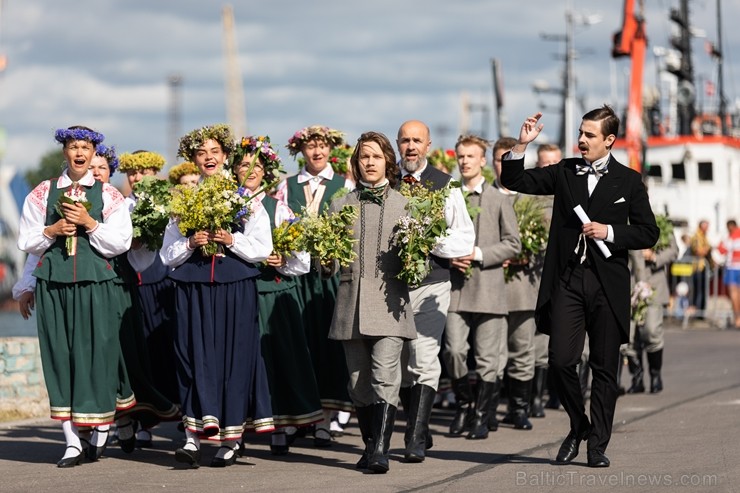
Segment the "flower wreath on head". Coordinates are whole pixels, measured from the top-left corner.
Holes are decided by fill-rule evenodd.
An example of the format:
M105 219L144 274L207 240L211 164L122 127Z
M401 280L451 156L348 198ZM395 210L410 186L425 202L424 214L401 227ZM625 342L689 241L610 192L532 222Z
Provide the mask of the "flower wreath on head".
M226 124L214 124L216 125L205 126L191 131L180 139L178 151L178 156L188 159L192 159L195 155L196 151L208 140L212 139L218 142L221 146L224 153L229 155L234 149L234 138L230 127Z
M296 132L289 140L286 146L289 150L290 156L296 156L301 150L302 145L313 138L319 138L324 140L332 147L336 147L344 144L344 135L341 131L324 126L316 125L312 125L304 128Z
M111 175L114 173L119 166L119 160L116 154L115 146L107 146L103 144L97 144L95 154L106 159Z
M240 142L235 149L230 160L232 169L236 172L236 167L241 163L245 155L251 155L256 153L261 163L264 167L264 178L265 184L275 184L279 178L279 173L286 173L282 167L281 160L278 155L272 147L269 136L247 136L242 138Z
M86 128L78 128L57 129L55 132L55 140L61 144L65 144L69 141L81 140L90 142L97 145L104 141L105 138L103 134Z
M149 151L139 151L132 153L124 153L119 157L120 163L120 171L124 172L128 171L149 169L153 169L157 172L161 170L165 163L165 158L161 155L157 153Z
M194 163L187 161L174 166L170 169L168 177L170 182L175 185L179 184L179 181L182 176L189 175L200 175L200 171Z

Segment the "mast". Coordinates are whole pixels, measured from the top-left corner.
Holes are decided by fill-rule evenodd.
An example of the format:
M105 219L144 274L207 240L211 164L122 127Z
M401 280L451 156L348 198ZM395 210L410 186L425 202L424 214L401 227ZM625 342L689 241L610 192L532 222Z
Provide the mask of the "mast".
M691 127L696 115L695 101L696 97L696 91L694 85L694 76L691 55L691 37L689 15L688 0L681 0L679 9L671 9L669 18L678 25L679 34L671 38L671 43L680 54L680 64L676 67L668 67L668 71L677 76L678 82L677 108L678 112L678 135L692 135Z
M728 127L726 119L727 106L727 102L724 91L723 70L722 30L721 13L721 0L717 0L717 43L713 54L717 57L718 71L718 82L719 104L718 114L721 124L721 134L724 136L728 135Z
M235 34L233 9L231 5L224 5L223 10L224 42L226 63L226 106L227 120L237 139L247 135L247 124L243 83L238 61L238 51Z
M643 11L644 7L643 0L639 0L639 11L635 12L635 0L625 0L624 7L624 16L622 30L614 34L612 54L614 58L627 56L631 57L631 71L625 135L629 167L639 172L642 171L644 143L643 107L642 98L644 61L647 44Z

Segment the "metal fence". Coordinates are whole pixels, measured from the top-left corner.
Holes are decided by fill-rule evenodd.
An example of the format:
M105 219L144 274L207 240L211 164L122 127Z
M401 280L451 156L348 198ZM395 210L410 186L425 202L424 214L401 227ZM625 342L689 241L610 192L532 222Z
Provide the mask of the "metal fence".
M726 288L723 282L724 267L719 265L705 266L703 273L696 268L696 258L685 255L671 265L669 272L669 283L672 297L666 315L682 321L682 328L687 328L692 320L702 320L717 328L725 329L731 326L733 322L733 314Z

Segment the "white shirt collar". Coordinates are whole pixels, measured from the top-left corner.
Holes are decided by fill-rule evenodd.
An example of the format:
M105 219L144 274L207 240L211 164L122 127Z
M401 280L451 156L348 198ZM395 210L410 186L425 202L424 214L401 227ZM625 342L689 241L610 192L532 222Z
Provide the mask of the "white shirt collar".
M598 166L608 161L611 155L610 153L607 153L607 155L594 161L595 162L589 163L585 158L584 161L593 167Z
M57 182L57 188L66 188L72 185L73 181L68 175L68 171L66 168ZM94 184L95 180L91 171L88 170L84 176L78 181L79 184L85 186L91 186Z
M485 176L484 178L481 174L478 181L471 189L468 185L464 185L465 190L471 192L475 192L481 194L483 190L483 185L485 181Z
M312 180L316 181L320 181L321 179L332 180L334 176L334 172L331 166L328 163L325 168L316 175L313 175L308 172L305 166L301 169L297 177L298 183L304 183Z
M413 173L408 172L405 168L401 167L401 176L402 178L408 175L410 175L414 177L417 181L421 181L421 175L424 170L425 170L428 163L425 163L424 165ZM400 163L399 166L400 168Z

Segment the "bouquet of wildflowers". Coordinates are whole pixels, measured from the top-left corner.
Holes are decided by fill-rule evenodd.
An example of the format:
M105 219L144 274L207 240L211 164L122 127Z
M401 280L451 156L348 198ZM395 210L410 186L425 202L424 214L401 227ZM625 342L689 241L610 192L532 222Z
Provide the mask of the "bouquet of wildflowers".
M89 211L92 205L87 199L85 189L75 182L72 186L60 196L55 205L55 210L61 217L65 217L63 204L73 204L80 203ZM65 244L67 255L71 257L76 255L77 245L77 232L72 236L67 236L66 239Z
M448 173L452 173L457 166L457 159L455 150L451 149L436 148L427 157L428 162L434 167L445 171Z
M667 215L655 215L656 222L659 229L659 238L656 244L652 249L657 252L669 247L671 244L671 239L674 233L673 224Z
M180 186L175 187L172 192L172 199L170 205L171 214L178 219L178 226L180 231L184 236L196 231L209 231L213 232L222 229L231 230L234 223L240 218L245 217L248 213L247 203L249 199L241 195L238 191L238 184L228 173L224 172L207 177L195 188ZM216 242L211 242L201 247L204 256L211 256L219 254L221 250Z
M405 282L411 287L417 287L430 272L429 255L438 242L446 233L447 227L444 209L446 200L450 191L449 187L434 191L422 186L403 183L398 191L408 199L406 209L409 214L400 218L397 223L397 229L394 235L394 242L400 249L399 255L402 262L402 269L396 277Z
M549 232L545 217L544 203L536 197L528 196L522 196L515 201L514 208L516 215L521 243L521 251L514 261L520 263L525 263L545 250L547 245ZM504 270L505 281L509 282L518 276L520 272L514 272L514 269L507 267Z
M290 257L296 251L300 251L303 232L303 224L297 219L285 221L273 229L272 233L273 245L273 252L284 257Z
M648 305L653 296L654 292L653 288L645 281L638 281L633 287L631 297L632 320L639 326L644 324L646 312Z
M147 176L133 186L137 201L135 206L131 213L131 217L133 228L133 237L140 240L147 249L154 251L160 249L162 245L164 231L168 223L170 214L170 202L171 198L169 182L152 176Z
M302 234L294 250L305 251L324 264L328 261L337 260L341 266L347 267L355 260L354 244L358 241L353 238L352 227L358 215L357 206L345 205L342 209L333 213L326 211L318 215L310 214L304 210L299 221L302 228Z

